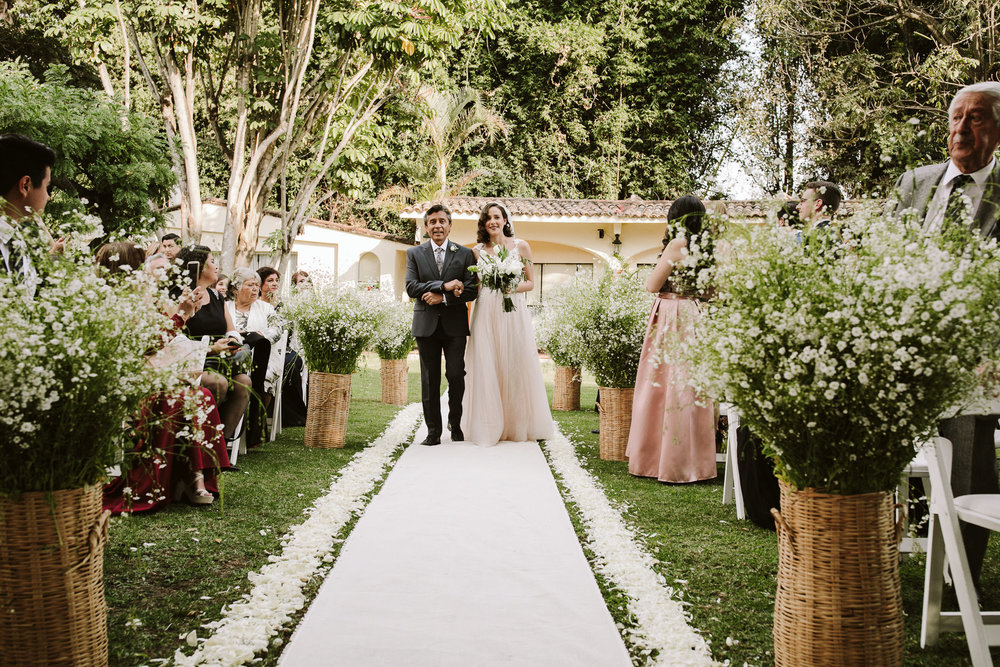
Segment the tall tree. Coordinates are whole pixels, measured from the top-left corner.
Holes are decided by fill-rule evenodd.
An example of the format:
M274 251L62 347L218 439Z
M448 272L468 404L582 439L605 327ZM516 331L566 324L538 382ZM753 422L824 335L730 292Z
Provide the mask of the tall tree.
M501 135L507 136L508 127L503 118L485 104L481 92L466 86L454 90L430 90L419 105L423 113L423 119L420 125L417 149L413 158L401 160L396 168L407 177L407 185L390 187L379 196L382 201L404 204L416 201L435 201L460 194L466 186L483 173L482 171L469 171L459 175L450 174L450 166L457 152L461 149L491 142Z
M461 155L465 169L484 168L492 174L474 182L472 189L485 194L500 192L532 196L622 198L635 194L649 198L668 197L694 189L704 193L730 138L720 124L731 98L724 66L740 54L736 18L744 9L744 0L576 0L560 3L537 0L522 0L512 7L513 26L493 39L482 39L475 52L454 58L453 76L489 93L492 105L511 122L511 137L493 148Z
M949 97L961 86L978 80L995 80L1000 74L997 46L1000 41L1000 13L992 2L978 0L957 3L932 0L918 3L902 0L760 0L765 36L782 42L789 56L801 62L816 101L809 110L805 169L811 173L821 173L859 193L884 193L904 167L943 159Z
M162 223L162 216L151 209L150 202L162 205L175 181L166 153L164 139L157 126L139 114L126 114L124 124L121 108L98 90L77 88L71 85L67 67L60 65L51 67L41 81L35 79L24 64L0 62L0 125L5 131L22 133L50 145L57 152L58 160L53 176L53 184L58 191L46 211L51 219L67 208L81 209L100 218L107 235L146 234Z

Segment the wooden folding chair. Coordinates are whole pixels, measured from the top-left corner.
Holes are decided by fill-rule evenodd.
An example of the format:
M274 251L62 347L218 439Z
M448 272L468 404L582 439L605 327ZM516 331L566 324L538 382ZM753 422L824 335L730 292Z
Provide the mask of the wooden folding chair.
M975 592L959 525L959 520L1000 532L1000 494L972 494L953 497L950 481L952 445L948 439L936 437L931 445L924 448L931 486L929 540L921 625L921 646L933 645L941 632L965 630L974 667L992 666L989 646L1000 646L1000 611L980 611ZM951 571L955 592L959 605L960 612L942 612L941 607L944 572L946 562Z

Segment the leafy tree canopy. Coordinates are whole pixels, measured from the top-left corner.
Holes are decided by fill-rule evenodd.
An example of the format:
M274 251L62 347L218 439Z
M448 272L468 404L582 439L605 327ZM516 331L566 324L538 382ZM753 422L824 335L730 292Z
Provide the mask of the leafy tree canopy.
M23 63L0 62L0 131L21 133L49 145L57 152L57 162L53 175L53 185L60 191L45 211L58 216L61 210L80 208L99 217L107 234L128 235L146 233L160 226L163 217L151 207L164 204L175 181L163 136L153 123L141 115L128 113L100 92L71 86L67 69L64 65L51 66L39 82Z

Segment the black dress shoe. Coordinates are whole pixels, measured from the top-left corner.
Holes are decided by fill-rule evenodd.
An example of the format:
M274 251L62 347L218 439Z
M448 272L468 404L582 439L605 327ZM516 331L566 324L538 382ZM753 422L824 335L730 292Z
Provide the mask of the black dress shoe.
M461 428L455 428L451 430L451 437L453 442L460 442L464 441L464 434Z
M423 446L434 446L440 444L440 436L436 436L428 435L425 440L420 443Z

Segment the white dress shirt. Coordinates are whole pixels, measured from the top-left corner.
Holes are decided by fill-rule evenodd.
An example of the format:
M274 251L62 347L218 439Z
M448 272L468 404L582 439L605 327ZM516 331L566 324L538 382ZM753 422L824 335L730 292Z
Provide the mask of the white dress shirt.
M924 224L924 231L929 234L936 234L941 230L948 202L954 183L954 179L964 173L950 160L948 166L928 206ZM971 215L975 215L983 196L985 182L997 164L994 157L984 168L970 174L973 181L964 187L963 195L970 205Z
M21 242L17 237L19 232L10 222L8 218L0 216L0 253L6 274L11 274L14 269L11 256L11 245ZM22 249L21 283L26 287L29 294L33 296L37 288L39 281L37 271L31 261L30 254Z

